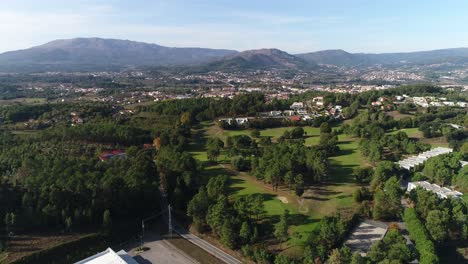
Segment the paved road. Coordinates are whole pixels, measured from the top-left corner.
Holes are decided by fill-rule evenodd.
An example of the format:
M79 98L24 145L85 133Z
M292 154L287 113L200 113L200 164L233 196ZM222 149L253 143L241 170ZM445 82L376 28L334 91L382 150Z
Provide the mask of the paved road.
M146 235L144 245L150 249L141 253L137 254L136 250L139 246L139 242L135 243L127 248L127 252L140 264L149 264L153 263L164 264L200 264L198 262L165 240L161 239L159 235L154 233Z
M174 226L173 230L180 235L185 239L190 242L197 246L219 259L225 263L230 264L241 264L242 262L215 246L204 240L194 235L189 232L184 228L176 223L173 218L172 225ZM160 202L161 208L167 208L168 204L166 196L163 190L159 191L164 195L160 195ZM169 217L167 211L164 211L163 216L164 214L164 219L167 223Z
M228 264L241 264L242 262L213 245L206 241L190 233L182 227L178 226L174 226L174 231L176 232L188 241L192 243L201 248L222 261Z

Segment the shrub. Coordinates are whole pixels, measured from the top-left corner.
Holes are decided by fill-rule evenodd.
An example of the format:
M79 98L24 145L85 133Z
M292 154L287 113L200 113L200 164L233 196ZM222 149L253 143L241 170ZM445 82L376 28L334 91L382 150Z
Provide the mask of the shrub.
M410 234L411 239L414 241L420 257L419 258L421 264L432 264L439 263L438 257L435 253L435 248L433 243L428 237L428 235L423 225L417 216L416 211L412 208L406 208L404 214L404 219L407 228Z

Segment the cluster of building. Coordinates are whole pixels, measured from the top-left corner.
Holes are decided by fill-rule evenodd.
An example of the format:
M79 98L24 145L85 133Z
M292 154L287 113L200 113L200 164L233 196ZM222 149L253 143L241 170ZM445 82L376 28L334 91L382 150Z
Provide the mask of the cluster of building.
M421 75L416 73L408 72L397 70L398 71L392 70L375 70L369 72L362 75L362 79L368 81L372 81L381 80L390 82L413 81L420 81L424 80L424 76Z
M447 98L440 98L428 96L429 97L411 97L407 95L403 94L404 95L399 95L392 98L384 97L380 97L375 101L370 104L375 107L379 107L386 110L392 110L393 106L402 104L411 103L415 104L417 106L425 108L430 107L441 107L445 106L454 107L459 107L464 108L468 107L468 103L459 101L459 102L448 101Z
M312 120L317 117L326 116L337 119L342 119L342 106L338 105L324 107L324 98L320 96L321 97L316 97L306 103L302 102L293 102L289 110L279 111L281 110L275 110L267 112L263 112L259 113L257 117L244 117L222 118L217 120L220 122L225 122L229 125L233 125L235 124L239 126L247 123L251 120L258 118L267 119L288 119L292 121L307 121Z
M415 167L424 163L427 159L440 155L451 153L454 149L439 147L438 147L431 150L421 153L417 156L412 156L405 159L397 162L397 163L400 167L405 169L410 170Z
M447 101L447 98L427 97L408 97L407 101L410 102L412 101L415 105L420 106L426 108L430 106L439 107L447 106L454 107L464 107L462 108L468 107L468 103L464 102L459 102Z
M461 198L463 195L463 193L453 190L450 189L446 187L442 187L436 184L432 184L426 181L420 181L416 182L412 182L408 183L407 191L409 192L414 189L418 187L420 187L428 191L435 193L439 198L446 199L450 197L457 198Z

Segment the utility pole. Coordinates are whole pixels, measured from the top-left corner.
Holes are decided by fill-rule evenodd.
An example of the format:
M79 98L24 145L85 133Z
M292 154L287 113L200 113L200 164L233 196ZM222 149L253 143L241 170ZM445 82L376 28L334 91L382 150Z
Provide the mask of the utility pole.
M168 218L169 232L170 238L172 238L172 223L171 210L171 206L169 203L168 208L168 214L169 220Z
M143 249L144 241L143 243L144 233L145 229L144 220L142 220L142 228L141 243L141 249Z

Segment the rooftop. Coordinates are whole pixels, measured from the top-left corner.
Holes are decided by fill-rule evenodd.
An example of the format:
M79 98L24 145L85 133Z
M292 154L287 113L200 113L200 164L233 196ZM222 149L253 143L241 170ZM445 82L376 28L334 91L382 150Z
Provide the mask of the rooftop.
M123 250L120 251L116 253L110 248L109 248L104 251L80 261L75 263L76 264L139 264Z
M444 187L434 184L432 184L426 181L421 181L417 182L410 182L408 185L408 191L410 191L416 187L421 187L425 189L426 190L436 193L439 197L443 198L452 197L461 197L463 194L460 192Z

